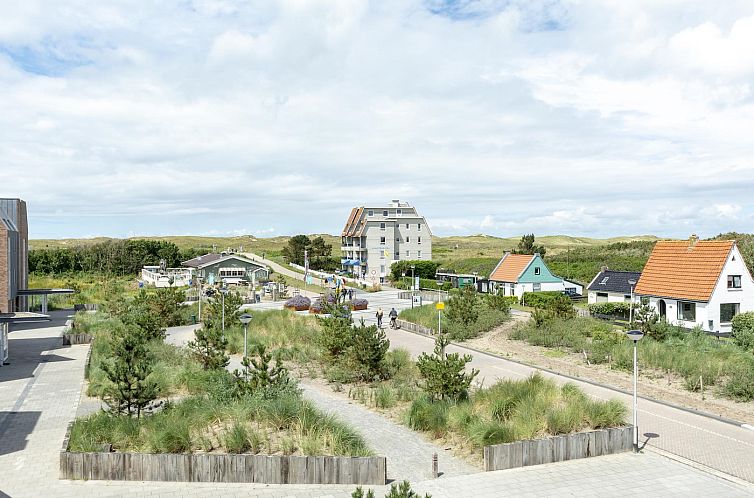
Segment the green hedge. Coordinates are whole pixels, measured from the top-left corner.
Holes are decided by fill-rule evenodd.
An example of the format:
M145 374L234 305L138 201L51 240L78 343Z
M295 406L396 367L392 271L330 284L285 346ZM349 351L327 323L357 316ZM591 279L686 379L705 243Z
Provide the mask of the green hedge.
M541 291L539 292L524 292L522 300L524 305L536 308L546 308L550 303L564 294L559 291Z
M614 316L626 319L629 319L630 313L630 303L624 302L602 302L588 305L588 308L591 315L607 315Z
M439 266L438 262L427 260L405 260L392 263L390 270L392 281L398 281L403 277L404 272L407 278L412 276L412 271L411 266L414 265L415 267L413 275L425 279L434 279L437 270Z
M754 312L745 312L734 316L732 322L732 333L735 343L743 349L749 351L754 351Z

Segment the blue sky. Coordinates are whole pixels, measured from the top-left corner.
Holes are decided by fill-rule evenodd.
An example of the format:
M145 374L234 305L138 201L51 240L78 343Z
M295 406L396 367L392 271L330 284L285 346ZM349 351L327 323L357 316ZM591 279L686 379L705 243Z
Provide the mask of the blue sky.
M27 199L32 238L187 234L206 235L252 234L260 236L340 230L351 207L400 199L417 206L438 235L484 233L509 237L523 233L604 236L651 233L666 236L711 235L728 230L754 232L754 140L754 4L748 1L616 0L387 0L383 1L337 0L112 2L27 0L3 9L0 24L0 196Z

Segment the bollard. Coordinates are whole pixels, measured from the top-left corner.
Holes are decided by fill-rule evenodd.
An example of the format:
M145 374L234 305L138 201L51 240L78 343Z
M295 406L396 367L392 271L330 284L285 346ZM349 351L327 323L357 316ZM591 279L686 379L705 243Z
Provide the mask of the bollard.
M433 479L438 477L439 472L438 471L438 457L437 452L433 453L432 462L432 477Z

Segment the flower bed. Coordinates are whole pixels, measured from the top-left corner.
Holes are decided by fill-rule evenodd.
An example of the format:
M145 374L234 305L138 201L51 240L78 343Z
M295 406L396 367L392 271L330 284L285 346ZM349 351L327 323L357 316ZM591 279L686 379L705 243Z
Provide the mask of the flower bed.
M349 308L356 311L362 310L366 310L368 306L368 301L365 299L359 298L355 298L348 303Z
M309 313L316 314L320 314L324 312L325 305L323 301L320 299L318 299L313 302L309 308Z
M309 298L299 295L291 298L286 301L284 305L285 308L296 311L305 311L309 309L311 305L311 301Z

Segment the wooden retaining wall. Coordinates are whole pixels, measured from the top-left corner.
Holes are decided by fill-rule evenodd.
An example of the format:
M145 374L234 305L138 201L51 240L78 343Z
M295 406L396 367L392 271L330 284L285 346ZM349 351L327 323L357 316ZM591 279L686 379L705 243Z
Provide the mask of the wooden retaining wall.
M434 335L435 331L432 329L427 327L403 320L397 318L396 322L399 328L414 332L416 332L427 335Z
M631 451L633 444L633 427L623 427L584 432L543 439L521 441L484 447L484 471L502 470L514 468L549 463Z
M89 344L91 344L92 340L92 335L83 333L81 334L76 334L64 333L62 337L63 339L63 345Z
M60 479L151 481L263 483L274 484L347 484L386 485L386 459L382 457L283 456L232 454L156 454L134 453L76 453L61 451L60 456Z

